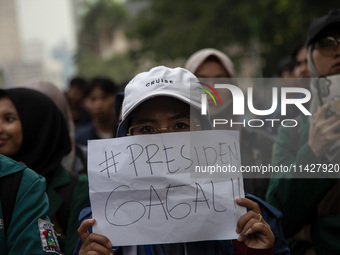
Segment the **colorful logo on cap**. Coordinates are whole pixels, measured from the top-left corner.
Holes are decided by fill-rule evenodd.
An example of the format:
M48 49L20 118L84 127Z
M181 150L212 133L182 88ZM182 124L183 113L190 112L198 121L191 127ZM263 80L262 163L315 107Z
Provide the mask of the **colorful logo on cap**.
M215 94L219 101L222 107L222 102L220 97L216 90L211 86L202 82L197 82L203 86L207 87L209 89ZM196 87L199 89L205 92L211 97L214 102L215 106L217 106L217 103L214 96L213 95L210 91L201 87Z

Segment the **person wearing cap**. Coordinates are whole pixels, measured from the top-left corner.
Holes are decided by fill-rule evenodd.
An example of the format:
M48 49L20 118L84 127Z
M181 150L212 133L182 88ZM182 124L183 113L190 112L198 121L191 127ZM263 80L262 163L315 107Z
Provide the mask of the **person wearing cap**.
M125 88L122 115L122 121L117 130L117 137L132 135L155 134L163 132L180 132L185 131L211 129L211 124L208 117L200 114L200 93L197 89L192 93L190 83L197 81L196 77L186 69L180 68L171 69L163 66L153 68L149 71L138 74ZM237 200L238 205L248 207L248 212L239 219L236 230L240 235L239 239L231 242L215 241L169 244L145 245L122 247L115 247L114 254L152 254L156 255L169 254L239 254L271 254L275 238L270 226L277 224L277 220L270 212L272 207L267 204L261 205L247 198L242 198ZM78 230L81 241L73 254L86 254L92 252L96 254L113 254L110 240L103 235L91 233L91 226L95 223L95 219L91 219L91 208L86 208L80 217L83 221ZM244 234L250 229L251 234ZM196 123L193 128L190 123Z
M310 85L312 97L309 108L312 116L300 115L299 124L295 129L281 128L276 139L273 163L275 165L293 165L300 166L304 169L317 164L325 164L330 167L339 166L340 160L340 135L339 131L340 125L340 119L339 112L336 106L340 90L340 9L329 10L326 15L315 19L310 26L307 37L308 67L312 78ZM312 252L316 254L340 254L340 208L339 204L340 194L340 181L333 175L325 177L319 175L322 179L312 178L311 173L306 172L303 179L289 178L271 179L267 195L267 201L283 211L283 228L286 237L290 239L289 243L293 254L308 254Z

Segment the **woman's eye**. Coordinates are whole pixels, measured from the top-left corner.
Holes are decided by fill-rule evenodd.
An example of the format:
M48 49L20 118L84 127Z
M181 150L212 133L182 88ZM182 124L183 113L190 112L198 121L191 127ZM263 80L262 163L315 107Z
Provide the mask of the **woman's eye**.
M176 122L175 129L189 129L190 128L190 124L183 122L178 122L177 124Z
M138 131L138 133L153 133L155 132L155 128L151 126L145 126L141 127Z
M7 117L7 122L12 122L16 119L12 117Z

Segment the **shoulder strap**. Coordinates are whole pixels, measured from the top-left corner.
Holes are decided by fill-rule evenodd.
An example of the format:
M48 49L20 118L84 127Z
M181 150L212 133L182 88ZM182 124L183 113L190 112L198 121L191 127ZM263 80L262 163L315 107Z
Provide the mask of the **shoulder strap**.
M16 201L17 194L18 190L21 180L23 172L23 170L11 174L0 178L0 197L2 205L3 216L4 220L4 224L5 234L11 222L12 215Z
M70 183L67 184L63 186L57 190L58 194L64 199L64 202L61 208L57 211L56 216L61 228L63 232L63 233L67 234L66 233L67 222L70 210L70 206L74 191L75 188L78 182L78 175L69 172L70 176Z

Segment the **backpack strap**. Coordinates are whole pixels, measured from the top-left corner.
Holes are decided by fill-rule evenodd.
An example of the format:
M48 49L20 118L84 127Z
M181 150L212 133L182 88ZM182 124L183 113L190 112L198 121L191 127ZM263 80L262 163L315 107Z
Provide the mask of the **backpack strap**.
M11 222L12 215L16 201L17 194L18 190L21 180L23 172L23 170L22 170L6 176L0 178L0 196L2 207L4 222L4 226L5 234Z
M64 234L65 233L66 235L67 223L70 210L70 206L74 191L75 188L78 182L78 175L72 174L74 173L69 172L70 176L70 183L67 184L61 187L57 190L58 194L64 199L64 202L60 209L57 211L56 216L61 228Z

